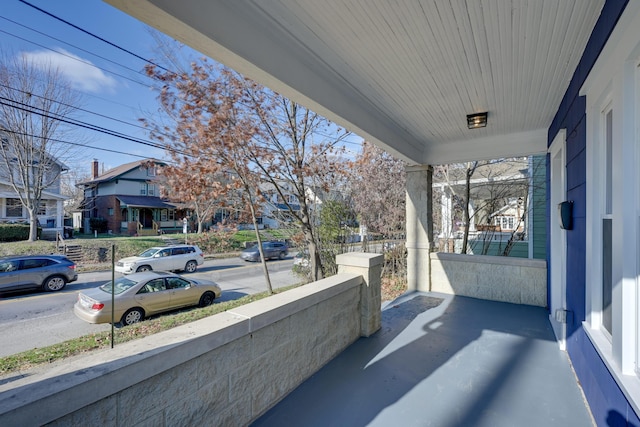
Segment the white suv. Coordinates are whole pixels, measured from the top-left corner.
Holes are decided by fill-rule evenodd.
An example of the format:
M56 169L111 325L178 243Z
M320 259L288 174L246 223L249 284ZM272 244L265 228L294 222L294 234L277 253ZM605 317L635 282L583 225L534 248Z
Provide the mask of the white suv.
M118 261L115 267L115 271L125 274L152 270L169 271L176 271L183 270L190 273L196 271L198 265L202 265L204 261L204 255L197 245L177 245L169 247L154 247L146 250L137 256L124 258Z

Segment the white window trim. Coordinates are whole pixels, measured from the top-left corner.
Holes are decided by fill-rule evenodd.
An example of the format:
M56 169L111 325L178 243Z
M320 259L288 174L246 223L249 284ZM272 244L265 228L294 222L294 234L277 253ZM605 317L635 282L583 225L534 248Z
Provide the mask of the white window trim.
M584 329L606 366L636 412L640 414L640 379L636 372L636 366L640 365L640 296L636 290L640 283L640 249L637 242L640 235L640 177L637 171L637 165L640 158L640 88L640 71L640 34L636 31L640 24L640 2L630 2L591 71L579 94L586 95L587 108L586 181L587 190L586 201L586 320L583 324ZM613 209L612 220L613 256L612 337L601 327L602 277L602 215L604 210L602 168L603 113L610 104L613 111Z

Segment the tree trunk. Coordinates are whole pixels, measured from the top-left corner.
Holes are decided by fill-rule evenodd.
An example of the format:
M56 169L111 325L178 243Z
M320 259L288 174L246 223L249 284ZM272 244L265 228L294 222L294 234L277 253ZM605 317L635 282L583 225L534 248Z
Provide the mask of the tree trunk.
M465 196L464 213L464 217L463 219L465 226L461 251L462 255L467 253L468 239L469 235L470 215L469 209L470 203L470 182L474 169L470 168L467 168L466 175Z
M33 209L27 209L29 213L30 223L29 241L31 242L35 242L37 240L38 236L37 232L38 230L38 225L37 212Z
M273 290L266 262L262 245L262 239L259 230L256 215L255 208L253 204L253 200L251 199L249 204L253 223L257 241L261 261L266 282L268 294L271 295L273 294Z
M309 213L309 209L306 203L301 203L301 208L302 214L300 223L304 238L308 245L311 277L313 281L317 281L323 279L325 274L320 253L318 250L318 246L314 235Z

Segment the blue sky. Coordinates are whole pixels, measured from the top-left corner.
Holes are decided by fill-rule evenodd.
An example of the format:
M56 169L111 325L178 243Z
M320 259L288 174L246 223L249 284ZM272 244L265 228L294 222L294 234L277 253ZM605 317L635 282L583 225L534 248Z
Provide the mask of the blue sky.
M57 66L73 84L74 89L82 93L84 101L82 108L88 110L75 117L86 123L124 134L132 138L150 141L147 133L138 122L139 118L152 116L158 109L156 95L150 88L152 82L142 72L145 62L133 55L122 51L119 47L146 59L157 60L158 54L154 52L155 42L149 31L149 27L100 0L24 0L2 0L0 11L0 49L14 55L25 54L38 61L49 62ZM89 174L92 159L98 159L104 170L145 157L164 158L164 152L159 149L95 131L82 130L81 135L88 144L81 157L68 163L80 176ZM361 138L353 135L347 144L348 149L358 152ZM112 44L102 41L25 3L31 4Z
M49 61L60 69L72 83L74 89L82 93L85 111L76 117L84 122L112 130L139 139L150 141L148 136L136 120L158 109L154 93L150 88L151 81L141 73L145 62L17 0L3 0L0 10L0 49L13 55L26 54L38 61ZM30 3L60 18L86 30L114 44L145 58L152 59L154 42L145 25L103 2L98 0L64 0L60 1L26 0ZM164 151L109 135L85 129L81 134L88 142L87 149L82 149L82 157L70 165L80 173L88 174L91 160L96 157L106 169L145 157L163 157ZM104 148L129 154L122 154L99 150L94 148Z

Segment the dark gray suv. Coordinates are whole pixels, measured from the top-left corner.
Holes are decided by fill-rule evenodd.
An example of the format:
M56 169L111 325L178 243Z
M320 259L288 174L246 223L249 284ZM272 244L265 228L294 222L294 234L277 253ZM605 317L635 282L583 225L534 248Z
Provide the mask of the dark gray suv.
M10 256L0 257L0 292L21 290L31 288L40 288L46 291L58 291L63 289L67 283L75 281L78 279L76 268L76 264L63 255L27 255L23 256Z
M272 241L267 242L262 243L264 255L265 259L269 259L274 258L284 259L288 254L288 247L286 243L282 242ZM251 261L255 262L260 261L260 256L257 244L256 246L246 249L242 251L240 256L243 260L247 261Z

